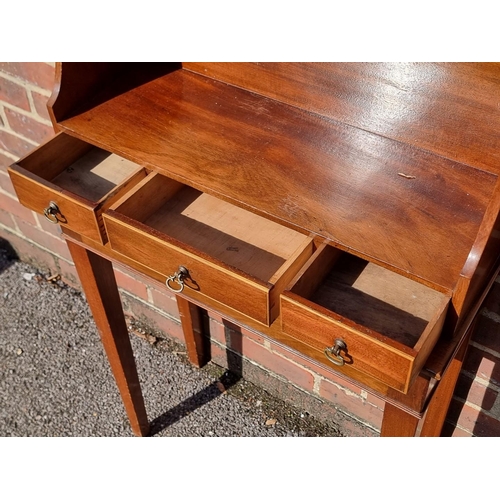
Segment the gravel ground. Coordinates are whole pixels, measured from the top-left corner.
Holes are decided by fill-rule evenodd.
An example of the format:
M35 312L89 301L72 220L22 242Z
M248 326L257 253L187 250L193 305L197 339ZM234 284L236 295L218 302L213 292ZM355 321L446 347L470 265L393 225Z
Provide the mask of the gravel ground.
M65 285L55 277L44 275L36 269L15 259L6 249L0 249L0 436L133 436L86 301L81 293ZM245 380L237 380L212 363L200 371L187 362L183 347L171 341L158 341L153 345L136 335L131 335L132 342L152 431L155 436L339 436L334 424L324 425L303 411L291 407ZM141 325L131 323L131 329L141 333Z

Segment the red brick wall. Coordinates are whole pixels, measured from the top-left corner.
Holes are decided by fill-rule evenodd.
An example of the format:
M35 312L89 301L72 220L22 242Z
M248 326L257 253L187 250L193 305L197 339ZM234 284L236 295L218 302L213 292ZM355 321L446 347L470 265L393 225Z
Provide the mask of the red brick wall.
M70 285L79 286L73 263L57 226L50 224L42 217L22 207L18 202L6 171L7 166L33 149L39 143L52 136L53 132L45 106L53 86L54 68L53 63L0 63L0 237L9 241L20 257L53 274L60 274ZM230 345L232 350L243 354L243 360L239 362L244 376L285 399L310 408L312 413L333 417L342 423L344 431L352 435L373 435L380 426L383 410L383 402L353 385L347 384L335 376L331 370L320 368L261 336L251 332L236 332L224 327L221 318L214 314L210 318L213 360L223 366L229 365L226 346ZM474 337L448 416L444 434L456 436L500 436L500 283L496 283L481 313L480 326ZM147 322L171 337L184 341L175 300L162 286L149 279L137 277L125 269L117 267L116 274L126 312ZM341 417L344 413L355 417L362 425Z

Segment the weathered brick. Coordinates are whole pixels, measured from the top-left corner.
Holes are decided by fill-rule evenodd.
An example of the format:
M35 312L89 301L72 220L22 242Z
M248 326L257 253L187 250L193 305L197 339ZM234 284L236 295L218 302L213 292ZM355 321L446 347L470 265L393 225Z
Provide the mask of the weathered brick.
M35 217L44 231L54 236L61 237L62 232L59 224L54 224L50 222L42 215L35 213L34 212Z
M224 326L221 322L211 319L210 324L209 322L210 331L210 335L211 339L216 341L225 346L226 345L226 341L225 330Z
M23 86L9 80L5 79L0 73L0 100L27 111L30 111L30 106L26 90Z
M36 223L33 212L23 206L17 201L8 196L0 191L0 208L12 214L20 220L23 220L31 224L35 225Z
M216 344L212 343L210 348L211 356L211 360L215 363L221 366L226 366L226 357L227 353L226 349Z
M9 167L14 161L9 157L4 154L0 151L0 168L3 172L7 172L7 167Z
M335 425L343 436L368 437L377 436L377 432L355 420L339 410L333 405L289 384L288 382L276 377L269 371L242 358L240 374L247 380L266 389L267 392L285 401L296 408L301 411L305 410L311 415L324 422L335 422ZM221 366L227 368L229 364L227 358L225 349L212 343L211 350L212 361Z
M47 109L47 102L49 98L48 96L39 93L34 91L31 92L36 113L46 120L51 120Z
M493 412L498 415L500 421L500 400L498 388L494 388L483 385L472 379L469 376L462 373L459 378L454 393L454 395L475 405L476 405L489 412Z
M38 143L40 143L55 135L55 133L52 127L42 123L24 114L15 111L6 107L5 112L10 126L14 131L23 136Z
M54 84L55 70L53 66L42 62L5 62L0 64L0 71L4 71L12 76L17 77L25 81L44 89L51 90Z
M453 398L446 419L453 425L457 425L473 434L473 435L481 437L500 437L500 421L474 408Z
M320 386L320 396L338 406L347 412L368 423L378 429L380 429L383 416L383 411L380 407L372 405L358 395L350 392L347 393L336 385L325 379L321 379Z
M223 320L222 316L218 313L214 311L208 311L209 317L217 322L218 322L222 324Z
M223 329L227 328L236 332L241 331L243 335L256 342L262 344L264 344L266 337L263 335L255 331L242 328L233 322L228 319L223 318L220 314L214 311L208 311L209 316L213 322L217 323L221 325ZM222 338L221 342L226 342ZM222 329L222 334L224 331Z
M338 375L335 371L327 366L323 366L313 361L311 361L294 351L273 343L271 347L273 351L277 352L312 371L334 382L344 386L350 390L360 395L361 390L358 386L354 385Z
M464 362L463 369L485 380L492 380L496 385L500 385L500 358L473 346L469 346L468 352Z
M385 407L385 401L373 394L369 392L367 392L367 394L366 398L367 402L382 409Z
M295 364L289 360L285 358L273 353L261 345L249 339L242 337L242 347L243 355L248 358L279 375L284 377L291 382L304 389L309 391L313 390L314 379L312 374L300 366Z
M71 255L65 242L62 237L54 236L44 231L37 227L22 221L18 221L18 226L20 230L27 238L45 248L58 256L70 261L72 260Z
M264 345L266 338L256 332L245 329L239 329L241 328L228 320L223 319L219 314L209 311L211 337L226 346L226 344L229 339L230 344L234 349L238 350L238 345L240 350L242 343L238 340L240 337L244 337L262 345Z
M259 344L262 345L262 342L256 342L252 339L244 335L243 331L238 329L234 329L223 325L224 344L226 347L239 354L247 355L247 350L252 349L255 344ZM264 349L267 351L267 348Z
M333 375L329 375L325 377L323 375L321 379L327 380L335 384L344 388L345 390L358 396L361 396L361 391L360 387L353 383L347 380L337 376Z
M264 345L266 338L264 335L262 335L255 331L242 328L241 329L231 321L223 319L222 324L230 330L233 330L237 332L241 330L243 336L259 344Z
M169 318L161 314L139 301L134 299L131 296L122 294L122 299L124 310L126 313L131 315L148 325L155 330L165 333L168 336L185 343L183 331L179 323L173 321Z
M148 297L147 291L147 287L141 282L125 273L119 268L115 268L115 277L117 282L117 286L136 296L142 299L147 301Z
M459 428L455 425L448 422L445 422L441 434L442 437L472 437L471 433L466 431Z
M19 158L24 156L33 150L36 146L18 137L3 130L0 130L0 149L4 149L6 151ZM12 159L9 163L12 163Z
M14 196L16 196L16 194L13 186L9 176L5 171L1 170L0 171L0 190L2 190Z
M121 270L125 273L139 280L145 285L149 287L157 288L162 286L162 282L160 282L146 275L140 273L128 266L123 264L117 264L116 267Z
M165 293L160 292L156 287L150 287L151 295L153 300L153 304L160 309L169 315L174 317L180 319L177 303L174 297L166 291Z
M15 224L10 213L0 209L0 224L1 224L10 228L14 230L16 229Z
M125 265L121 263L115 263L115 267L130 277L140 282L145 286L149 288L161 289L164 288L163 282L159 282L148 276L137 271L132 268Z
M500 353L500 324L489 318L479 314L475 329L471 340L487 348Z
M210 324L210 337L216 340L226 347L239 354L247 356L247 350L252 349L254 344L258 344L263 345L263 339L258 337L256 342L253 338L247 336L245 330L234 329L234 324L229 327L217 322L211 321Z

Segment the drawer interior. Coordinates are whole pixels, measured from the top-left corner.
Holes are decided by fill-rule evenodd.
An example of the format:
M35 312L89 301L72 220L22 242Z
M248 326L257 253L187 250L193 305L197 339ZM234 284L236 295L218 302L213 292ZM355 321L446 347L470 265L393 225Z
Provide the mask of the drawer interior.
M110 193L114 193L120 186L144 170L140 165L75 138L64 134L60 134L50 142L40 148L39 153L30 155L21 161L20 165L25 169L56 186L94 203L99 203L108 198Z
M345 323L352 323L354 327L360 326L410 348L417 349L424 342L425 332L430 332L449 300L449 296L373 263L325 244L309 267L305 270L291 286L290 291L298 295L324 311L332 312L336 318Z
M52 181L56 185L73 193L86 198L94 202L98 202L129 177L141 169L137 164L98 148L94 148L70 166L62 170Z
M125 199L114 205L112 209L152 229L175 239L185 245L267 283L276 283L283 274L288 262L292 260L297 252L303 253L305 245L309 247L312 255L312 241L309 237L224 201L161 175L154 173L140 183Z

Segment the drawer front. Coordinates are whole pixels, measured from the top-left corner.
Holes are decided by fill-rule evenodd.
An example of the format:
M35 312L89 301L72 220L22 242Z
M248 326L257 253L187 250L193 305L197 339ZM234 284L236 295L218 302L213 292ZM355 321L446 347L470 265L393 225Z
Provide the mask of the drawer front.
M146 174L145 170L136 164L100 149L64 133L60 133L9 168L9 173L20 203L32 210L46 216L49 220L100 243L105 243L106 239L102 217L102 211L113 202L116 196L125 192L139 182Z
M337 340L342 340L347 345L347 351L343 350L339 353L350 368L367 374L402 392L407 392L412 374L415 357L410 348L405 352L384 344L364 333L332 319L289 297L282 295L281 300L282 328L283 332L318 351L317 359L331 367L342 370L342 366L333 365L324 352L325 349L333 346Z
M184 288L181 293L202 302L202 297L206 296L238 311L265 325L269 325L269 294L270 290L268 286L256 282L247 277L219 266L215 263L190 251L174 240L159 234L151 234L151 230L141 227L141 225L123 221L121 215L113 211L107 211L103 216L111 247L115 251L132 259L164 275L165 279L174 274L180 266L184 266L189 272L189 276L184 281ZM173 288L179 287L174 283L170 282Z
M56 215L59 224L96 241L102 242L102 234L97 212L97 205L74 195L66 194L56 187L19 167L15 166L10 168L10 176L20 202L26 207L42 215L51 203L55 203L60 211Z

